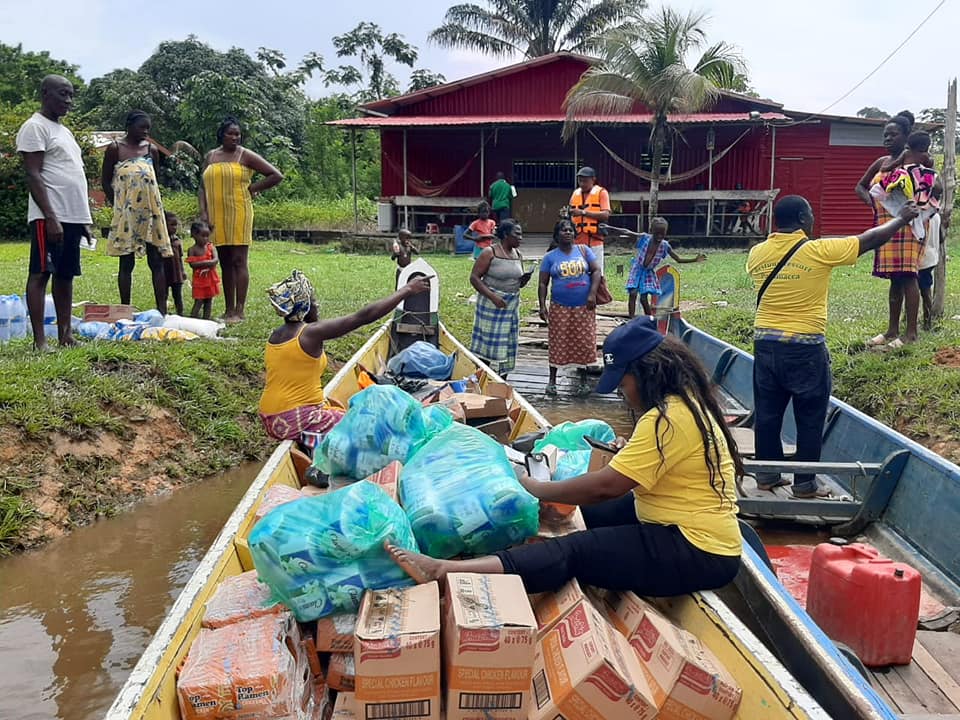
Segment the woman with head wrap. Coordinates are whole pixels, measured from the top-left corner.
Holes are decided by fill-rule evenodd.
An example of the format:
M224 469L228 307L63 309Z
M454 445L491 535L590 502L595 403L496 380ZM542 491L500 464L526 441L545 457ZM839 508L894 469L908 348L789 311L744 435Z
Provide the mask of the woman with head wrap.
M111 143L105 151L102 167L101 182L105 196L113 211L111 225L107 242L107 254L119 258L118 287L121 304L131 304L132 275L137 257L146 257L151 273L157 310L166 314L167 285L163 258L173 256L158 184L159 152L157 146L150 142L151 118L142 110L134 110L127 115L125 136Z
M279 440L300 439L303 433L326 433L342 418L343 410L331 406L323 392L322 377L327 365L323 342L345 335L362 326L382 318L408 297L429 290L429 279L417 277L392 294L374 302L352 314L330 319L318 319L317 299L312 284L299 270L294 270L287 279L270 287L267 291L271 304L285 322L270 335L265 349L266 383L260 402L259 412L267 434Z

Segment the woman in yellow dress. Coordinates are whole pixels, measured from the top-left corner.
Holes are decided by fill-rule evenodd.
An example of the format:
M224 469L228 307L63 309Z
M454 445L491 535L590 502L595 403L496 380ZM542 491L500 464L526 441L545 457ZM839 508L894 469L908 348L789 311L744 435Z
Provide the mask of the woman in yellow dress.
M107 254L119 258L118 287L121 305L131 303L132 275L137 257L146 257L151 272L157 309L165 315L167 290L163 259L173 255L155 170L159 167L159 153L156 145L150 142L151 119L144 111L134 109L126 117L126 135L106 148L102 167L101 182L107 201L112 205L113 213L107 244Z
M220 146L207 153L204 163L203 178L199 191L199 206L201 219L211 227L211 238L219 254L225 306L224 322L235 323L244 320L244 308L249 284L248 251L252 241L253 219L253 198L282 181L283 174L258 154L240 145L242 134L239 120L228 116L219 127L216 135ZM251 183L254 173L264 175L258 182Z

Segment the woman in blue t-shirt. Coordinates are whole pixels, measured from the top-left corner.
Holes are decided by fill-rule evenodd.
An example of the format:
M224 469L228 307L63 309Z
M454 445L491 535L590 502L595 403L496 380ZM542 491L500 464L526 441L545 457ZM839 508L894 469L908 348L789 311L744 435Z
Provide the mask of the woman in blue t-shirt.
M571 220L565 219L557 223L553 233L557 248L547 253L543 259L539 278L539 315L548 326L549 368L549 382L545 393L554 397L557 393L556 380L558 367L577 366L580 371L580 383L577 393L581 395L589 394L591 390L586 383L586 366L596 362L596 293L602 276L598 262L590 247L573 244L576 232ZM550 305L546 305L547 293L552 281Z

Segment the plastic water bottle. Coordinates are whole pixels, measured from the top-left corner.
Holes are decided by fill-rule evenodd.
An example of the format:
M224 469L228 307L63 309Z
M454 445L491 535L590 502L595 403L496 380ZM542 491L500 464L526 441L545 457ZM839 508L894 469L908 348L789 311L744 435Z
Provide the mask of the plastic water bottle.
M45 298L44 309L44 334L46 338L57 338L58 334L56 310L52 295L48 294Z
M11 301L10 324L10 340L25 338L27 334L26 323L26 307L19 295L7 296Z
M10 340L10 319L12 306L9 296L4 295L0 295L0 343L5 343Z

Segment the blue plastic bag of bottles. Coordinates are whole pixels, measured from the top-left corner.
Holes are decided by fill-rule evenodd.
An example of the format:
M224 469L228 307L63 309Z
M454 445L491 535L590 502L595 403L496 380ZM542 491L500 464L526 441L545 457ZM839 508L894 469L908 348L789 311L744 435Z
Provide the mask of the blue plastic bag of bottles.
M314 463L321 471L332 476L345 476L355 479L362 479L380 470L394 460L405 463L409 457L426 439L426 428L422 406L410 395L396 386L388 385L373 385L352 396L346 413L343 418L324 438L315 454Z
M284 504L272 510L255 525L248 538L251 553L259 578L271 588L273 599L280 601L292 611L298 621L307 622L333 613L357 612L364 590L411 584L411 580L388 555L383 546L385 541L415 552L417 546L409 522L403 511L379 486L369 482L358 482L337 491Z
M447 429L427 442L401 470L399 491L402 504L421 550L432 557L449 558L462 553L475 555L486 554L517 544L536 534L539 524L539 502L520 485L502 446L481 431L455 422Z
M553 481L565 480L584 474L587 472L592 452L591 450L575 450L564 453L558 460L556 468L552 476Z
M448 356L432 345L424 341L417 341L407 348L398 353L388 361L387 367L389 372L394 375L412 378L421 378L437 380L447 380L451 378L456 359L456 354Z
M575 422L564 422L554 427L541 439L534 446L534 452L539 453L546 445L553 445L562 450L589 450L590 446L583 437L587 436L602 442L612 443L617 437L609 423L596 419L586 419Z
M454 418L452 412L446 407L439 404L434 404L426 407L422 410L424 420L426 437L431 438L450 427L454 422Z

